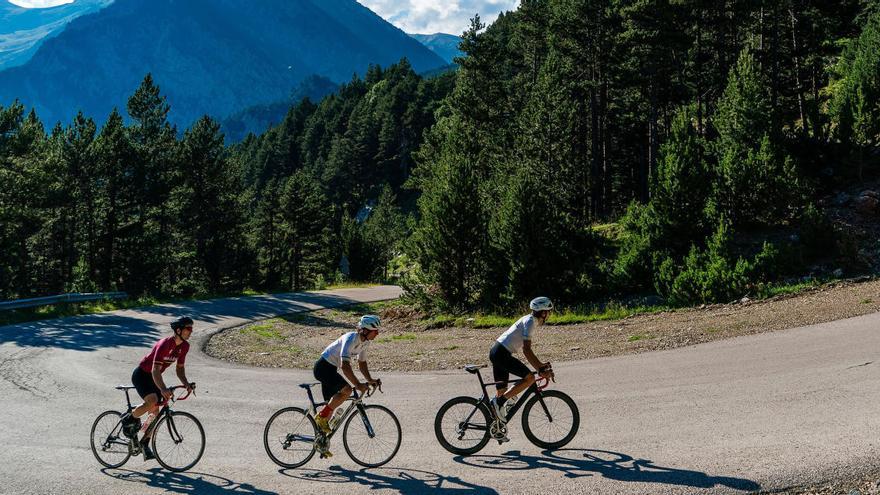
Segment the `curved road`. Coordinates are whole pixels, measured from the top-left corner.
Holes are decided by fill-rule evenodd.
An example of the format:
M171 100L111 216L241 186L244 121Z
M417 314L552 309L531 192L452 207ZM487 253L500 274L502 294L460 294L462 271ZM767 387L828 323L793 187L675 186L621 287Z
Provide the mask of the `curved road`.
M383 469L363 469L350 461L337 441L333 460L314 459L301 470L280 470L266 457L260 440L264 423L276 408L305 401L296 383L313 380L309 371L250 368L217 361L196 350L212 331L260 318L323 307L397 297L396 287L371 288L203 301L0 327L0 493L199 493L265 494L270 493L549 493L736 493L769 490L880 467L880 378L876 353L880 346L880 314L653 353L557 364L557 385L576 399L583 415L580 433L565 451L543 452L526 442L516 418L509 444L490 443L478 456L460 459L444 451L433 438L433 417L440 404L453 395L476 390L473 377L463 372L382 375L386 393L376 400L393 408L401 419L405 440L396 458ZM206 429L208 449L193 471L174 475L138 457L119 470L102 470L89 451L88 436L92 420L100 411L124 405L122 394L111 387L127 381L136 362L159 337L167 334L167 322L183 311L196 317L195 343L187 364L189 377L199 383L198 397L177 407L198 415Z

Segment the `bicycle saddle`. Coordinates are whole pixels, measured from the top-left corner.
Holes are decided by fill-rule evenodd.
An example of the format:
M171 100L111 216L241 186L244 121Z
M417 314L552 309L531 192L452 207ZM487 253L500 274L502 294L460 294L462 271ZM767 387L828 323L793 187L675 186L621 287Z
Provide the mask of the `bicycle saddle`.
M309 383L305 383L299 384L299 388L300 387L304 389L307 389L313 386L320 385L320 382L313 382Z
M477 373L479 369L485 368L488 366L486 365L479 365L469 364L464 367L464 368L467 372L472 373Z
M117 390L124 390L133 389L136 387L132 386L123 385L119 385L114 388Z

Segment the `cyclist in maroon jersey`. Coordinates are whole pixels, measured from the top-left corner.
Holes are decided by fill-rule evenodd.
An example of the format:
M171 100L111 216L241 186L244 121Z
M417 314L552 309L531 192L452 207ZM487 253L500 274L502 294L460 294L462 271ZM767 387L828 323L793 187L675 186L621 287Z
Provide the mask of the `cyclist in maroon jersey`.
M168 400L173 395L163 381L162 374L170 365L176 362L176 374L189 393L192 389L185 373L185 360L189 347L188 339L191 335L193 327L193 320L188 317L181 317L171 322L171 327L174 332L173 336L166 337L156 342L149 353L141 359L140 363L134 370L132 374L132 382L139 395L143 398L144 402L133 410L122 417L123 424L129 432L140 427L140 417L149 412L155 416L159 411L160 401ZM148 446L151 432L148 430L140 441L145 460L154 459L153 453Z

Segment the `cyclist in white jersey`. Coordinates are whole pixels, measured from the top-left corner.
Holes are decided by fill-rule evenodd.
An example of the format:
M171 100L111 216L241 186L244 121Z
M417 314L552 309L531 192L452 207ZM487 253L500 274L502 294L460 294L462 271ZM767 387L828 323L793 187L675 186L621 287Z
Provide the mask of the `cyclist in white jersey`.
M496 385L496 397L491 400L495 414L498 420L502 422L506 421L503 409L506 401L525 390L535 382L535 377L526 365L512 355L521 351L528 361L539 373L541 377L548 378L552 377L553 373L549 362L541 362L532 350L531 342L536 328L545 323L553 307L552 301L546 297L537 297L530 302L531 314L522 317L498 338L490 351L490 360L493 366L493 374ZM523 379L508 390L507 385L511 373Z
M313 372L316 379L321 382L323 398L327 403L315 417L316 424L326 433L330 432L329 420L335 408L341 405L348 399L352 392L351 383L361 393L365 393L370 385L375 386L378 382L371 377L366 361L367 351L370 343L379 333L380 321L377 315L363 315L358 324L358 331L345 333L328 346L314 365ZM351 360L357 355L359 369L366 379L367 383L360 382L354 373L351 366ZM342 370L342 375L337 371Z

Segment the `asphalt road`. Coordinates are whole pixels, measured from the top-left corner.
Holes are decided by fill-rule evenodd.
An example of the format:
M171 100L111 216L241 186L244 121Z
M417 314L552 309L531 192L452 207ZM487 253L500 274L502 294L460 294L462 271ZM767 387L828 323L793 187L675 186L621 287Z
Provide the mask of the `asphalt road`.
M579 434L566 449L545 453L527 442L516 419L511 428L511 442L500 446L492 441L477 457L455 457L439 447L433 435L433 419L439 405L454 395L478 392L474 377L463 372L382 375L385 392L374 401L391 407L401 420L405 440L396 458L380 469L362 469L348 458L337 439L332 460L317 459L298 470L281 470L268 459L262 447L262 428L272 412L286 405L302 405L306 400L296 384L313 380L310 371L251 368L225 363L203 355L197 348L212 331L279 314L397 296L397 287L374 288L203 301L0 327L0 493L118 494L123 493L442 493L739 493L775 489L880 467L880 378L876 354L880 346L880 314L654 353L556 364L557 386L575 398L583 416ZM175 407L197 415L206 429L207 447L201 462L190 472L175 475L137 457L118 470L101 469L88 447L89 428L99 411L124 407L124 397L112 387L127 382L137 361L158 338L168 334L167 323L182 312L197 318L193 349L187 361L188 376L198 383L198 396ZM534 343L540 357L540 341Z

